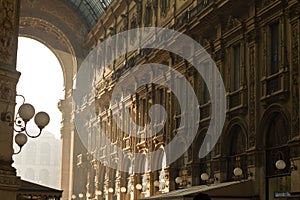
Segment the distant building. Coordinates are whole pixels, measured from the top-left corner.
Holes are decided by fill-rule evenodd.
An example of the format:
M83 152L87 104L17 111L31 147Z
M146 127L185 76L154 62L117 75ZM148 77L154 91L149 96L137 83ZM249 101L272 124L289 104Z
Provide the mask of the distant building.
M34 182L43 185L56 188L60 188L60 140L54 137L52 133L45 131L41 135L38 140L34 139L29 139L27 144L22 148L22 154L16 155L14 157L14 166L17 170L17 175L22 177L22 179Z

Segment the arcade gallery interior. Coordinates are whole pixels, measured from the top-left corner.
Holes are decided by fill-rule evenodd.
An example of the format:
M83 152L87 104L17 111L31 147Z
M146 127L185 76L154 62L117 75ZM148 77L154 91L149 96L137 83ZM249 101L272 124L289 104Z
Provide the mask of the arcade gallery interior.
M6 200L57 200L128 200L147 199L192 200L198 194L208 195L212 200L231 199L248 200L300 199L300 101L299 97L300 89L300 1L296 0L7 0L0 0L0 9L0 197ZM59 60L64 78L64 98L57 103L62 115L60 139L61 143L61 159L60 190L51 188L27 181L16 175L16 169L12 166L14 155L19 149L13 149L13 143L17 143L21 149L27 140L26 124L31 118L42 132L51 117L46 113L34 113L32 106L25 103L16 112L16 87L21 74L16 69L16 64L19 36L32 38L45 44ZM15 127L20 129L14 136Z

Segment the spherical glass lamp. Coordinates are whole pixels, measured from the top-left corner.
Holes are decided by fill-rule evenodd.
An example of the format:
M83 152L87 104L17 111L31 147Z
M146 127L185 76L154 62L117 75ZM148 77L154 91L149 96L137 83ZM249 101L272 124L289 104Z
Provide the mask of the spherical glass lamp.
M84 195L81 193L79 193L78 196L79 198L83 198Z
M141 184L137 184L136 187L137 190L141 190L142 189L142 185Z
M284 160L280 160L276 161L275 165L278 170L282 170L286 168L286 164Z
M31 104L25 103L23 104L19 107L18 113L19 115L26 124L32 117L33 117L35 113L35 109L34 108Z
M201 176L201 180L203 181L207 181L209 179L209 175L206 173L202 173Z
M35 119L34 119L37 126L41 129L42 129L49 124L50 119L49 115L45 112L40 112L36 114Z
M98 196L102 195L102 191L98 190L96 190L95 194Z
M242 169L240 167L236 167L233 171L233 172L236 177L240 177L243 173Z
M123 194L124 193L127 191L126 187L121 187L120 190Z
M114 191L114 189L113 188L109 188L108 191L109 193L113 193Z
M15 141L19 147L20 147L24 146L27 142L27 140L28 140L26 135L23 133L18 133L15 137Z
M182 178L180 177L176 177L175 180L176 183L178 184L182 183Z

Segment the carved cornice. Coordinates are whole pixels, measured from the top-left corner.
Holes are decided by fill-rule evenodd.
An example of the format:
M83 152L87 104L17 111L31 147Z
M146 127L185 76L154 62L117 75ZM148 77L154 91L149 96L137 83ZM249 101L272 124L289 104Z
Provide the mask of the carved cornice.
M0 187L1 189L5 188L9 188L10 190L14 188L17 189L20 187L20 183L21 181L19 177L15 176L9 176L5 175L5 176L0 175Z

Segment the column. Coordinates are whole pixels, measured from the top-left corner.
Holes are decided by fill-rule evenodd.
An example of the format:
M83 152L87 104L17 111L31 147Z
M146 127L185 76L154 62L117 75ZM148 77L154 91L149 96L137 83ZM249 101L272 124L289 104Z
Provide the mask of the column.
M19 11L20 3L18 0L6 0L4 1L0 1L0 68L0 110L1 114L7 112L14 114L15 103L16 85L19 79L20 73L16 71L17 38L18 36ZM11 166L13 162L12 156L13 152L13 127L6 122L0 120L0 196L5 198L7 200L16 200L16 193L20 185L20 178L16 176L16 170Z

